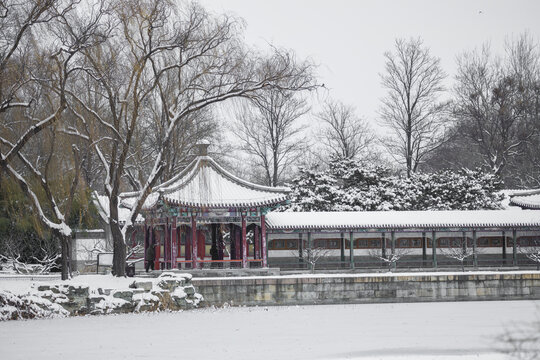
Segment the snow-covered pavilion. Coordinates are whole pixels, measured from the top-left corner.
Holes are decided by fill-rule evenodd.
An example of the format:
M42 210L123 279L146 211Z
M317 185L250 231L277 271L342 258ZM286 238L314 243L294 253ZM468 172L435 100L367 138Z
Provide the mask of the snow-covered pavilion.
M187 267L196 268L205 262L219 263L228 262L244 267L249 267L251 262L263 267L267 266L265 215L272 209L287 201L288 188L262 186L241 179L226 170L208 155L207 149L210 144L198 144L198 154L186 168L171 179L155 187L143 205L145 237L145 249L152 244L156 245L156 262L155 266L158 270L162 264L165 268ZM120 206L131 208L139 192L129 192L120 194ZM251 253L247 240L248 230L253 234ZM225 254L225 236L230 244L229 254ZM207 242L211 259L207 259Z
M171 179L155 187L143 206L145 249L156 246L155 269L178 268L201 268L206 264L215 267L267 267L269 258L275 262L279 256L302 256L303 249L313 249L324 243L341 252L340 264L345 265L345 253L348 248L350 267L355 268L355 257L377 248L386 256L393 254L395 248L405 246L421 250L422 264L429 263L427 250L431 249L433 267L437 265L437 248L459 238L461 244L475 248L474 265L476 265L476 245L498 247L506 265L507 250L511 256L510 263L517 265L518 244L540 240L540 211L525 210L510 206L508 210L464 211L396 211L372 212L270 212L288 201L289 188L261 186L239 178L226 170L207 154L208 144L198 144L198 153L188 166ZM128 213L140 193L130 192L120 194L119 206ZM540 195L536 193L515 193L510 202L515 205L520 201L531 201ZM489 238L489 243L482 244L482 237ZM529 209L536 208L534 204Z

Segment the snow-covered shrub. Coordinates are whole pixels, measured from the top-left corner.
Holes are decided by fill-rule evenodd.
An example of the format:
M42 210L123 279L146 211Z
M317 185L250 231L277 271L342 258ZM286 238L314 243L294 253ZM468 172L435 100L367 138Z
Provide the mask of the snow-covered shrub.
M282 210L289 211L376 211L399 210L464 210L499 209L502 198L498 191L500 183L494 175L484 173L481 169L472 170L464 169L458 172L444 171L427 174L421 173L415 174L410 178L392 175L390 169L383 166L347 160L335 160L325 171L301 170L299 176L292 181L291 203Z
M335 178L323 172L319 172L305 169L300 169L300 176L293 180L291 196L291 202L290 209L293 211L332 211L335 203L339 201L343 194L339 187Z

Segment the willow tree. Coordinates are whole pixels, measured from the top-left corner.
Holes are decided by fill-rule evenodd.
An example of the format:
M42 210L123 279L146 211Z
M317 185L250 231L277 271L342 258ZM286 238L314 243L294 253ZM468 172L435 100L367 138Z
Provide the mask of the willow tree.
M174 3L170 1L133 0L128 2L114 2L112 17L117 31L106 42L85 52L84 70L88 75L81 86L92 86L92 94L73 91L69 92L70 109L77 120L71 133L87 140L101 162L105 172L104 191L109 200L109 221L113 238L113 270L116 276L125 276L126 240L147 197L165 169L165 164L177 130L198 113L210 109L212 105L232 98L251 97L262 89L275 88L290 90L314 87L310 63L298 63L289 52L276 50L269 55L260 55L242 44L242 21L229 16L213 17L196 3ZM131 209L130 218L120 224L118 216L119 195L126 183L126 172L136 159L135 155L139 149L136 136L147 123L150 113L159 109L161 131L156 142L158 148L152 150L148 168L144 176L139 177L140 188L134 202L128 205Z
M48 0L30 2L8 1L2 2L0 9L0 115L1 122L0 135L0 169L15 180L31 204L38 220L62 243L62 279L68 279L68 262L71 231L65 219L69 218L78 181L78 159L77 148L73 148L74 158L69 160L75 164L75 171L71 172L61 166L54 169L50 165L58 156L55 135L67 108L66 89L80 71L79 61L82 51L100 42L104 37L98 24L101 20L102 12L98 11L83 19L77 16L77 0L60 1ZM67 173L74 173L68 194L56 192L53 183Z

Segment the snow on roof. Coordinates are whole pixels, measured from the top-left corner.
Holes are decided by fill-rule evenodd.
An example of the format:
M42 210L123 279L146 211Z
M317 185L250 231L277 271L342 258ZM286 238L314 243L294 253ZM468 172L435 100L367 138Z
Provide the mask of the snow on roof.
M510 199L510 204L513 205L519 206L523 208L530 209L540 209L540 193L538 194L529 195L523 196L515 196L511 198Z
M504 193L505 193L509 195L510 196L520 196L536 194L540 194L540 188L533 188L531 189L504 189L499 192Z
M540 198L537 196L540 195L540 189L504 189L498 192L500 194L504 196L501 202L501 208L508 210L534 209L540 209Z
M100 216L105 223L109 224L109 198L104 195L98 195L95 191L93 194L93 200L96 207ZM125 223L129 218L131 210L120 205L118 207L118 219L120 223ZM144 221L144 217L139 213L135 222L140 223Z
M360 212L287 212L271 213L266 216L266 223L269 230L278 229L395 229L418 228L453 228L476 227L540 227L540 211L521 211L517 212L502 210L478 210L474 211L454 210L452 211L382 211Z
M283 187L268 187L248 182L235 176L223 168L208 156L198 156L181 172L168 181L154 188L154 191L145 202L143 208L151 208L157 203L157 199L160 195L167 202L178 205L200 207L224 207L272 205L285 201L290 190ZM121 194L121 203L128 207L132 206L138 192Z

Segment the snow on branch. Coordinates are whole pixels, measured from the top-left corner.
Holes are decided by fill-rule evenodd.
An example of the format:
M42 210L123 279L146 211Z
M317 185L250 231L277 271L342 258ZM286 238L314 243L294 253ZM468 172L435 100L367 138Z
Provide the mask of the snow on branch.
M27 263L20 261L21 256L20 254L10 255L6 255L0 254L0 261L6 264L4 266L7 271L12 271L18 274L45 274L49 273L53 269L58 268L57 260L61 258L61 254L57 253L50 254L42 248L44 255L42 258L31 257L36 263Z
M303 251L297 250L293 250L292 253L294 256L308 263L311 271L314 272L317 264L319 261L330 256L333 250L325 247L308 247L301 250Z
M520 246L518 249L521 254L525 256L530 260L537 264L537 269L539 269L540 271L540 243L536 242L535 242L534 246L523 246L525 247Z
M56 112L55 112L37 123L29 128L19 139L10 150L4 157L4 161L8 162L15 156L20 153L22 148L32 137L57 120L64 109L62 105Z
M454 259L460 262L462 270L464 272L464 264L465 260L475 254L472 248L464 246L459 246L453 247L451 246L446 248L440 248L440 253L444 256ZM477 251L478 254L478 248Z
M45 214L38 198L34 191L30 187L28 183L23 176L18 173L11 165L7 165L3 163L3 167L15 178L23 190L28 196L32 202L35 209L38 213L40 219L49 229L57 231L64 236L70 237L72 232L69 226L65 223L63 215L60 212L55 203L53 209L56 215L62 215L58 217L59 224L50 220Z
M395 270L397 262L405 256L411 253L412 249L402 248L395 248L394 250L388 249L386 250L392 252L389 254L384 254L382 249L373 249L369 250L369 256L373 257L383 261L388 265L390 271Z

